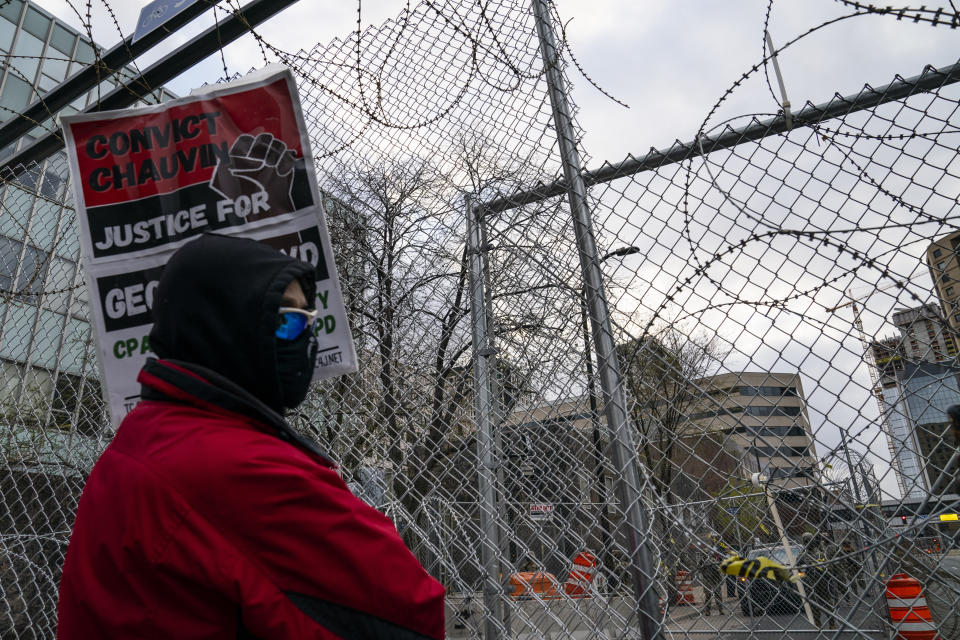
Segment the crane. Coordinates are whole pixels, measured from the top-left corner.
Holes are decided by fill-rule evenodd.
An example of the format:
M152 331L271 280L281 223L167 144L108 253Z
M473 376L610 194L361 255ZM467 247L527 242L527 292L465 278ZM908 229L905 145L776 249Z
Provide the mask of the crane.
M897 287L903 288L903 284L899 282L892 282L859 296L854 296L851 289L847 289L844 293L849 300L826 310L830 314L848 306L852 307L853 315L853 323L858 332L864 351L875 395L879 393L880 387L879 373L871 346L871 341L866 337L861 318L861 309L856 302L867 297L873 293ZM880 406L882 416L883 410L882 400Z
M903 283L896 281L872 290L865 295L854 296L850 288L843 292L849 300L826 310L830 314L848 306L852 307L853 315L853 323L858 332L862 345L872 385L871 393L874 397L878 405L881 428L887 436L887 442L892 464L899 468L899 462L895 449L890 426L887 421L887 415L888 411L883 400L881 380L872 345L864 330L861 318L861 307L856 303L874 293L897 287L903 289ZM851 475L853 475L853 468L847 452ZM900 472L897 476L898 482L902 482ZM902 484L901 491L905 491Z

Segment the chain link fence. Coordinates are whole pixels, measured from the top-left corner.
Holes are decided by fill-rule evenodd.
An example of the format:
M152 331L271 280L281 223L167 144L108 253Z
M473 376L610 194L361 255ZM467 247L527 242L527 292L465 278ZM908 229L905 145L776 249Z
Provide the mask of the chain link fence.
M783 104L772 49L722 96L690 141L616 161L579 158L581 134L569 96L578 64L549 2L424 0L383 24L309 50L289 53L258 37L265 60L285 62L297 75L361 370L320 384L290 420L329 449L354 492L389 516L413 552L446 589L448 638L892 638L929 620L943 638L960 638L959 434L945 410L960 402L958 208L960 192L960 68L947 59L849 96L824 94L822 103L719 121L719 107L747 81L766 82L777 105ZM83 481L111 436L101 396L63 154L5 177L0 214L0 486L0 635L5 638L53 638L59 573ZM960 19L952 8L890 9L843 1L844 20L877 14L951 29ZM897 606L912 597L900 573L919 581L926 601L908 616ZM777 50L789 48L833 22L816 26Z

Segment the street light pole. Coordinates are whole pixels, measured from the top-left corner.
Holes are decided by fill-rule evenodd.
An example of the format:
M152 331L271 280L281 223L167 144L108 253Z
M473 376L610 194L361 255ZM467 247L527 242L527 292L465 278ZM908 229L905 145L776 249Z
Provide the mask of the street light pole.
M758 472L751 475L751 482L754 486L763 490L772 517L781 539L781 543L785 552L789 570L795 576L797 575L796 560L789 542L785 528L782 523L774 497L770 491L767 477ZM810 623L817 628L802 580L798 580L797 585L798 591L801 598L806 616Z
M587 312L587 289L583 287L580 307L581 315L581 329L584 345L584 356L588 389L588 394L596 479L596 490L601 509L599 516L602 530L602 547L599 559L599 568L610 571L609 554L613 546L612 528L607 511L608 498L603 465L604 454L600 429L600 422L594 376L593 358ZM600 265L612 257L623 257L641 252L641 248L634 246L627 246L610 251L599 259Z
M602 547L600 553L599 567L603 570L610 571L609 554L613 544L610 522L607 511L608 502L603 463L604 454L600 432L600 421L598 413L598 405L595 388L590 335L587 316L585 292L580 304L581 318L581 327L584 344L584 353L588 386L588 393L596 478L597 495L601 506L599 515L602 531Z

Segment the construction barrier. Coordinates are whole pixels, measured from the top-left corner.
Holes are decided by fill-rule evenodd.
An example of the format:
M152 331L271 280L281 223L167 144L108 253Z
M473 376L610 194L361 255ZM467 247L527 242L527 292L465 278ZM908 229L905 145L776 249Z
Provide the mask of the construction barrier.
M676 603L682 605L692 605L696 604L694 594L692 589L693 585L691 574L684 570L678 570L676 573L677 595L677 599Z
M593 588L596 569L596 558L590 552L581 552L574 558L572 567L567 580L564 586L564 590L567 595L575 597L589 597L591 589Z
M919 581L906 574L894 574L887 583L886 596L891 622L897 633L896 640L942 640L934 624Z
M554 574L540 571L534 572L518 572L511 575L509 581L511 589L510 594L511 599L528 599L532 598L551 599L561 597L558 589L559 583Z

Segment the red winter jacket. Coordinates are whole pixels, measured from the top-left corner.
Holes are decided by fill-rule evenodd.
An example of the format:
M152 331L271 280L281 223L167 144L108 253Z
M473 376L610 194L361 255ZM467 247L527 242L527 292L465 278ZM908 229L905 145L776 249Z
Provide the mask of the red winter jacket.
M261 638L267 639L344 638L438 639L443 637L443 587L427 574L403 543L390 520L354 497L329 462L303 442L231 382L199 367L162 360L149 362L140 375L145 400L129 414L89 477L81 498L60 587L58 638L84 640L108 638L194 639Z

